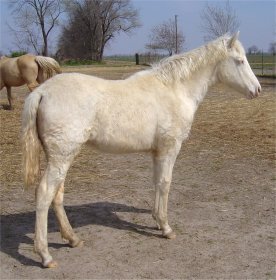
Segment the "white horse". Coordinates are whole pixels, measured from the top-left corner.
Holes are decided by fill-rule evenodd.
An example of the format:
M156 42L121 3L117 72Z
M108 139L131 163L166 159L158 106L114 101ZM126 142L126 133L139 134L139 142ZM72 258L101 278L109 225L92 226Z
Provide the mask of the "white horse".
M57 75L43 84L26 98L23 114L23 145L25 186L31 186L35 184L35 178L39 171L39 152L41 144L46 154L47 162L47 167L39 185L36 189L36 211L35 248L42 259L43 267L55 267L57 264L49 253L47 239L47 220L49 207L52 203L59 223L62 236L67 239L72 247L78 246L83 243L74 232L68 220L63 205L64 183L67 172L73 160L84 143L88 143L101 150L117 153L145 151L152 153L154 168L155 200L153 210L153 216L164 237L174 238L175 234L168 223L167 214L167 202L174 164L182 143L188 136L196 110L207 92L209 87L219 82L227 85L251 98L256 97L260 94L261 88L247 61L243 47L237 39L238 34L231 36L225 35L210 43L192 51L165 59L151 69L137 73L126 79L113 81L75 73Z

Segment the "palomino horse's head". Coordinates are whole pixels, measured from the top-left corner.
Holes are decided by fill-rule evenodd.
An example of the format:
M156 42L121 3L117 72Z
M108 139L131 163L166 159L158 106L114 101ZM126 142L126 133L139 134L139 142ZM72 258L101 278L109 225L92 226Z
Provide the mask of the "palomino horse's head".
M228 39L225 40L225 45L227 49L227 53L226 59L219 63L217 68L218 72L217 71L219 81L244 94L249 98L253 98L259 96L261 91L261 87L259 82L253 72L248 62L244 49L238 39L239 32Z

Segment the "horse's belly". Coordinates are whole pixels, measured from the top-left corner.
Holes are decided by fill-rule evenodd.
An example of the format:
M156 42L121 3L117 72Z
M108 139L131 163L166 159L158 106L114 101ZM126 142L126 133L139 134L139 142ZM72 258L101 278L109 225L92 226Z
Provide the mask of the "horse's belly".
M15 87L24 85L26 83L22 78L17 72L8 73L4 72L3 74L2 72L3 79L5 86L8 86Z
M154 139L155 135L154 130L149 130L144 129L144 131L132 130L126 130L122 131L118 130L109 131L102 129L97 131L96 135L91 135L90 139L89 139L88 143L91 144L100 150L113 153L123 153L143 151L148 151L153 149L154 145Z
M15 87L24 85L26 82L22 79L19 77L13 77L6 79L5 83L10 86L11 86Z
M157 115L153 107L148 108L140 102L120 100L117 102L111 102L111 105L99 107L92 123L91 133L89 138L90 142L101 150L116 153L143 151L151 150L154 145L156 135ZM110 98L107 102L110 102Z
M126 153L135 152L148 151L152 150L153 146L154 146L153 142L155 141L151 140L147 141L144 139L131 139L129 138L117 140L111 139L107 139L96 138L96 139L87 141L89 145L90 144L102 151L112 153Z

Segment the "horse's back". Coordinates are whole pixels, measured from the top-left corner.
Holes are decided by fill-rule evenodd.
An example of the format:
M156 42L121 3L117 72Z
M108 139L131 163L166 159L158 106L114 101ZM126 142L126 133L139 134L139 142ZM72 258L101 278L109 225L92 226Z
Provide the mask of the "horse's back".
M78 143L87 141L101 149L113 152L144 150L149 150L152 148L157 122L157 103L149 96L144 92L137 92L127 86L128 81L112 81L82 74L66 73L54 77L43 84L33 93L34 95L38 91L42 91L42 98L38 113L40 129L42 138L47 138L46 142L50 145L65 141L73 143L78 142ZM55 131L55 137L62 138L62 141L53 138L53 131Z

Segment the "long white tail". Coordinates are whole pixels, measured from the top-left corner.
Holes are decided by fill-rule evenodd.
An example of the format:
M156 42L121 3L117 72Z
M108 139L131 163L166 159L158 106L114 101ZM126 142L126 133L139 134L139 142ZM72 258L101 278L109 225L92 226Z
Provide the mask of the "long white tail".
M34 91L27 97L25 103L22 116L22 144L23 160L23 164L24 184L25 188L34 187L37 178L39 173L40 167L39 169L40 161L40 141L38 137L37 126L37 113L41 98L42 98L40 91Z
M41 71L40 77L43 77L41 82L42 82L48 79L56 74L61 73L61 68L58 62L52 58L51 57L37 56L36 55L35 60L39 67L39 71Z

